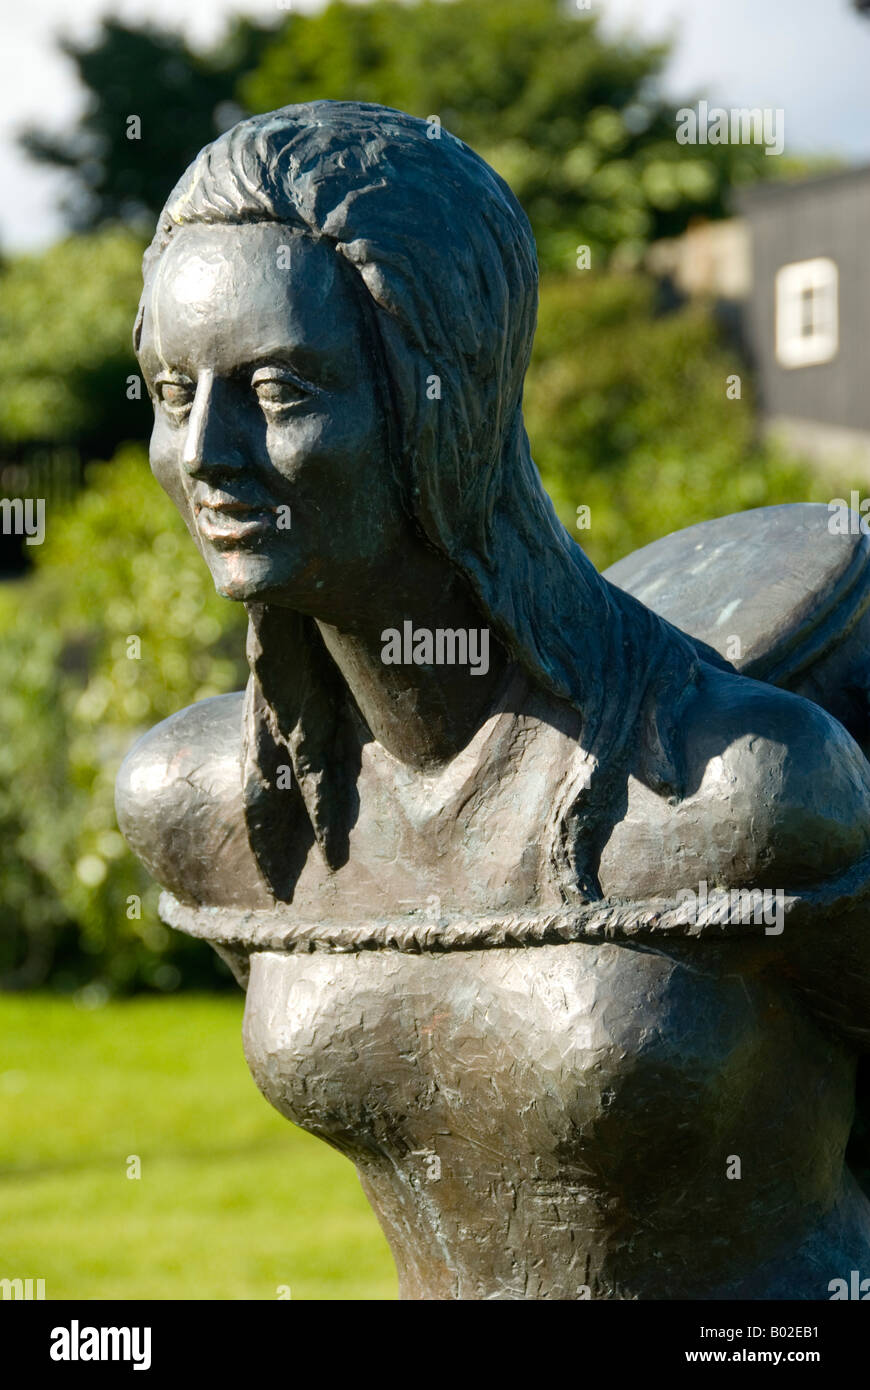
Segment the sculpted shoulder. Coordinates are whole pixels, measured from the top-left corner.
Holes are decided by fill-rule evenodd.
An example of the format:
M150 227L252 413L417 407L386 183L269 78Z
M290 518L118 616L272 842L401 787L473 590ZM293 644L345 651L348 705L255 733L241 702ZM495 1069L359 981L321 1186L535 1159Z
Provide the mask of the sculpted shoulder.
M119 826L131 848L162 886L186 902L239 903L252 907L271 903L248 844L242 802L240 755L243 696L242 692L205 700L176 713L153 728L136 743L123 762L116 781L116 808Z
M703 880L722 887L794 888L811 885L845 870L870 851L870 764L846 730L820 707L775 687L705 666L697 690L685 709L680 742L687 776L683 799L661 797L643 784L642 769L631 780L625 818L614 830L601 857L601 883L606 896L670 896L681 888L695 888Z

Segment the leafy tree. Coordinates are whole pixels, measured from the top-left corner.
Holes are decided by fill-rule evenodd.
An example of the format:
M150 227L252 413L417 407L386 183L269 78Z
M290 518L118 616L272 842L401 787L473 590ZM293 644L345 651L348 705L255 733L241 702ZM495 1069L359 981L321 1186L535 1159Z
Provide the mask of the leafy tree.
M81 231L115 219L149 231L175 180L198 149L247 110L256 111L319 98L375 101L439 120L490 160L511 184L531 217L544 264L569 268L580 244L634 258L650 239L680 233L692 216L722 216L732 184L782 174L782 161L765 159L759 146L677 146L674 103L663 98L660 83L668 46L603 37L596 16L574 12L559 0L424 0L414 5L384 0L361 6L336 0L318 15L288 15L278 30L237 19L218 48L196 53L176 34L107 19L94 45L63 44L90 96L85 114L69 136L31 128L22 139L31 156L66 171L71 185L65 208L72 227Z
M734 145L677 146L674 103L664 99L659 86L668 47L603 37L596 16L575 13L559 0L425 0L412 6L382 0L360 7L337 1L315 16L293 15L265 49L256 70L239 81L238 98L251 110L265 110L292 102L324 98L372 101L398 107L422 117L434 116L488 159L513 187L533 223L543 265L571 267L578 245L635 256L650 239L680 233L694 215L722 216L730 185L774 173L759 147Z
M118 219L150 234L156 217L177 178L199 149L243 114L233 102L239 76L255 64L273 30L240 18L233 22L220 46L206 53L194 52L180 35L151 26L137 27L106 17L95 42L88 46L66 39L60 48L75 65L88 97L86 111L70 135L32 126L21 135L23 146L33 159L66 171L70 191L64 204L71 228L81 231Z
M129 232L115 226L86 237L70 237L38 255L12 258L0 272L0 377L5 385L0 400L0 456L10 457L25 445L75 442L82 451L100 456L109 453L122 438L141 437L148 428L148 400L137 400L127 378L138 371L132 348L131 332L141 288L142 243Z

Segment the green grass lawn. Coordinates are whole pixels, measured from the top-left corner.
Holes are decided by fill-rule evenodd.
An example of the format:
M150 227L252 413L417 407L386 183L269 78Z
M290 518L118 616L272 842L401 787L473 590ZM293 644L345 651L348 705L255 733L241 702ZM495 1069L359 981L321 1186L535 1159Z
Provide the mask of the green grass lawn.
M0 1277L44 1278L46 1299L276 1299L280 1285L290 1287L292 1299L388 1299L396 1296L396 1278L388 1248L349 1162L278 1115L262 1098L247 1071L241 1045L242 996L137 999L87 1011L62 998L5 995L0 1004ZM130 1154L141 1159L141 1179L126 1177Z

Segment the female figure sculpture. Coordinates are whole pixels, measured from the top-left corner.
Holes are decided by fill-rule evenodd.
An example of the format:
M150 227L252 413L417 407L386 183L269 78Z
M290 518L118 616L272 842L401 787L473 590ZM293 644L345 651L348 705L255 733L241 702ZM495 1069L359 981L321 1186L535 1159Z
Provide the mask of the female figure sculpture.
M169 197L147 260L135 342L155 408L151 468L179 509L221 593L248 606L250 677L246 694L205 701L158 725L129 754L118 780L119 821L130 844L165 888L164 919L214 942L247 987L245 1051L257 1083L280 1111L351 1157L395 1254L405 1298L828 1298L829 1281L870 1264L870 1204L844 1163L870 1000L864 894L870 870L870 767L844 728L815 704L748 678L599 575L557 520L532 461L520 405L536 313L536 253L527 219L504 182L460 141L404 114L375 106L321 102L246 120L204 150ZM731 916L689 919L676 899L702 885L780 894L782 929Z

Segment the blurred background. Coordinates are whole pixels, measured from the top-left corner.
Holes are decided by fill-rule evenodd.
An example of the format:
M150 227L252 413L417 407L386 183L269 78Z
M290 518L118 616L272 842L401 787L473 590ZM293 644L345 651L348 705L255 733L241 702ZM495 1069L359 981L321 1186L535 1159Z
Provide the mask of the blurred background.
M45 543L0 534L0 1221L0 1277L45 1277L48 1298L279 1298L392 1298L396 1289L387 1248L345 1161L274 1116L248 1080L237 1035L243 999L211 949L162 927L156 913L157 890L127 851L114 822L112 788L119 761L138 735L183 705L244 685L244 610L218 598L176 514L147 471L149 410L130 345L143 251L170 188L199 148L244 115L315 97L377 101L430 117L472 145L507 178L532 219L541 263L540 323L525 405L534 456L566 526L600 568L662 534L717 515L772 503L847 497L870 476L870 395L864 385L864 337L870 314L870 149L870 3L804 0L694 0L435 0L316 4L298 0L106 5L41 0L4 17L0 245L0 497L46 499ZM700 102L781 112L785 148L773 156L762 142L678 143L678 112Z

